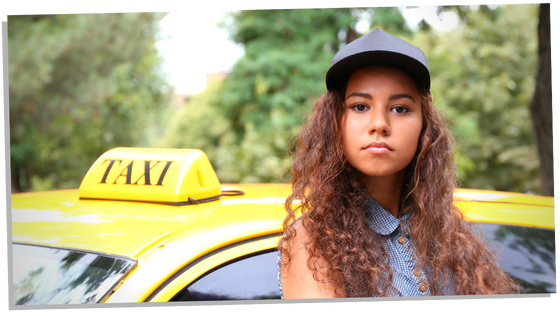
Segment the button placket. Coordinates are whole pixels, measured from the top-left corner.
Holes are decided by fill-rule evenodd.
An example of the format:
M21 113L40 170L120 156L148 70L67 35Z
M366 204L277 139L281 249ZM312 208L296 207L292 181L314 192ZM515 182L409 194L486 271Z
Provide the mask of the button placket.
M423 279L423 274L420 269L414 267L413 271L413 275L417 277L416 282L420 291L422 295L426 295L429 294L428 288L428 284ZM402 236L398 237L398 242L406 247L410 246L410 244L407 244L407 235L405 234L405 230L403 224L403 223L399 217L399 223L401 231L401 235Z
M419 283L418 288L422 293L424 295L429 294L428 287L428 285L424 279L425 278L423 275L422 271L416 267L413 271L414 276L416 276ZM399 217L399 222L401 230L401 235L398 239L399 243L403 245L406 243L406 239L405 230L402 222Z
M422 271L421 271L418 267L414 269L413 273L417 278L419 282L418 289L425 295L431 295L429 289L429 284L425 281L426 277Z
M399 217L399 223L401 231L401 235L398 239L399 243L404 245L406 243L405 232L402 221Z

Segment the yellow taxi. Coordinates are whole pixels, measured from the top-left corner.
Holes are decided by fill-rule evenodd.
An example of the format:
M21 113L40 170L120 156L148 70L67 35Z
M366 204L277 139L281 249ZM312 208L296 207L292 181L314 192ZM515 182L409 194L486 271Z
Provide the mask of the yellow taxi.
M85 176L79 189L17 194L12 195L12 305L102 303L279 299L277 280L277 245L282 233L282 222L285 216L283 202L290 192L288 184L221 184L205 154L201 150L181 149L114 148L101 155ZM456 193L457 205L471 221L477 222L486 238L499 254L502 267L522 284L526 293L555 292L554 199L550 197L492 191L460 189Z

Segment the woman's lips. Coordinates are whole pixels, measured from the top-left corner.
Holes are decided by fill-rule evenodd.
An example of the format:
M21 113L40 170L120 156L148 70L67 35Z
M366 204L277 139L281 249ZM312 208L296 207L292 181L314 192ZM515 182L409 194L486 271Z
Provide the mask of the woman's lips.
M371 153L378 154L388 153L389 152L394 150L390 147L390 146L383 142L372 142L363 149Z
M386 148L378 147L369 147L365 150L371 153L377 154L381 154L390 152L391 151Z

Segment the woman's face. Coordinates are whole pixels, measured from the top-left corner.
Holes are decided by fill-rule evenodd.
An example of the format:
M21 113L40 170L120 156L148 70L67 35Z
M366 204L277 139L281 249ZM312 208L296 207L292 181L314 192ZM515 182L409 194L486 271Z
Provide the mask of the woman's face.
M421 96L412 79L405 73L394 68L382 67L371 67L358 70L351 75L347 84L344 113L342 120L342 141L345 155L350 164L367 177L384 177L399 173L410 163L416 152L418 141L422 127L422 113Z

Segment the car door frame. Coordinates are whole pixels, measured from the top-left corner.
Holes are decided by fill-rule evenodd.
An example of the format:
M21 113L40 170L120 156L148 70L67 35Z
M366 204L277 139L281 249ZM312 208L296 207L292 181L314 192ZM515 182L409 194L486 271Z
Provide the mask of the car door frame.
M262 253L273 251L277 249L282 233L275 233L248 239L222 247L196 259L182 268L153 291L143 302L168 302L183 289L207 274L223 266L235 261Z

